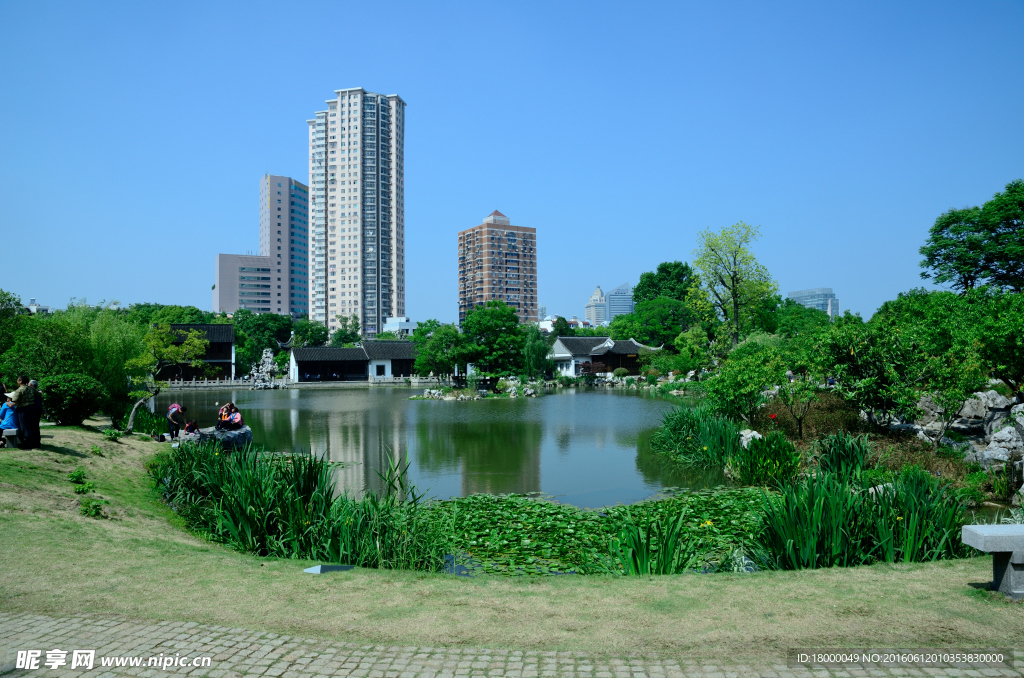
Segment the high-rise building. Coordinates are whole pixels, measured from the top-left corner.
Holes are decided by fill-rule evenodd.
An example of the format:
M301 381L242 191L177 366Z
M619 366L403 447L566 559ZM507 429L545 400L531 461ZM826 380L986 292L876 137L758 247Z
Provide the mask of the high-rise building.
M309 318L325 323L329 329L337 329L339 316L358 316L364 335L371 338L382 330L386 318L405 316L404 183L404 142L405 102L397 95L381 95L358 88L335 90L335 98L327 100L327 107L309 120L310 221L312 226Z
M840 315L840 302L834 293L832 288L816 288L814 289L802 290L788 293L788 297L798 303L809 308L815 308L826 313L833 319Z
M607 305L607 320L610 321L619 315L632 313L634 309L634 304L631 285L624 282L606 295Z
M508 217L495 210L478 226L459 232L457 254L459 267L459 322L464 321L468 310L493 299L501 300L516 308L521 323L538 321L536 259L536 228L511 225Z
M258 313L288 313L286 303L282 303L284 296L275 296L282 293L280 278L284 276L275 264L269 256L222 254L218 254L215 263L215 279L212 310L216 313L233 313L237 310L246 309Z
M585 319L594 325L602 324L607 320L608 310L606 298L600 287L599 285L591 296L585 308Z
M275 312L289 315L294 319L309 316L309 288L310 266L309 248L310 230L308 205L309 193L307 186L289 177L265 174L260 181L260 254L270 258L273 267Z

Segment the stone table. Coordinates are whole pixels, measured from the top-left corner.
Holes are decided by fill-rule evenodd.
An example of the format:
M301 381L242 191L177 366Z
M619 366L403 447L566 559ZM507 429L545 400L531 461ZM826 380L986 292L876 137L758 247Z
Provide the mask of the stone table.
M1024 525L965 525L962 529L962 542L979 550L993 554L993 581L990 589L1000 591L1015 600L1024 599Z

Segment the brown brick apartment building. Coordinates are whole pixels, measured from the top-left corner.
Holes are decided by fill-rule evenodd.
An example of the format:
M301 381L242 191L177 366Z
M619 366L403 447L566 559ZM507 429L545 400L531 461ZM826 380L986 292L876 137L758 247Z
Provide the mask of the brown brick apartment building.
M467 311L472 307L493 299L501 300L516 308L521 322L538 322L536 252L536 228L510 225L510 219L496 210L486 217L481 225L459 232L458 237L459 289L459 322L464 321Z

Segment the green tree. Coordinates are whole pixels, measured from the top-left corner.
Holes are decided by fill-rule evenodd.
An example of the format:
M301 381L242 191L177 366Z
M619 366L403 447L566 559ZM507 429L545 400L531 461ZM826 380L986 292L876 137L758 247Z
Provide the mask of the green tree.
M967 294L964 299L965 315L964 325L972 330L971 339L992 376L1001 380L1014 394L1018 402L1024 400L1024 294L999 292L991 289L979 289Z
M392 331L384 331L377 334L374 338L377 341L399 341L403 339L396 333Z
M269 313L256 314L245 308L234 313L234 323L236 330L236 369L243 374L250 373L262 358L263 351L269 347L275 355L281 350L280 345L289 341L291 336L292 322L287 316Z
M610 326L611 338L618 340L627 340L632 338L643 344L653 346L668 346L670 351L675 351L673 341L679 334L690 326L695 318L687 304L679 300L667 297L660 297L634 305L633 313L616 316Z
M791 414L797 424L799 440L803 440L803 429L805 420L813 405L819 398L819 386L818 379L809 374L798 374L791 382L787 379L781 383L778 394L779 399Z
M1021 293L1024 289L1024 180L1018 179L1007 184L1003 192L997 194L983 205L981 215L982 224L988 233L988 242L985 251L984 273L988 282L998 288Z
M693 371L699 376L702 370L710 366L712 354L711 355L709 334L698 324L679 334L673 341L673 345L678 352L679 363L679 369L686 373Z
M358 315L353 314L350 318L343 315L336 316L339 323L338 329L331 336L329 346L336 347L349 346L360 340L360 327Z
M315 347L324 346L329 340L329 330L325 324L306 318L301 318L293 323L294 339L293 346L298 347Z
M574 334L571 336L584 337L610 337L611 335L609 327L599 326L594 327L578 327L573 330Z
M774 332L788 338L804 335L814 335L829 326L830 320L828 314L818 309L806 307L787 297L778 305L776 326Z
M765 391L785 381L785 364L781 355L772 345L755 342L746 342L731 352L716 374L705 381L705 389L710 403L721 413L737 419L743 419L752 425L757 409L765 400Z
M554 369L553 361L548 359L549 346L546 339L541 332L538 326L533 324L527 324L520 327L523 337L523 365L527 376L531 379L535 379Z
M633 290L633 299L635 303L654 300L659 297L666 297L685 302L689 295L691 288L699 284L699 278L688 263L677 261L659 263L656 271L642 273L637 284Z
M473 363L481 374L488 376L507 376L520 373L523 363L523 335L519 330L519 320L515 309L500 300L491 300L484 305L470 308L462 325L462 331L466 338L465 354L467 361Z
M133 431L135 419L139 406L160 393L160 384L156 376L166 367L187 365L197 369L204 367L203 359L209 347L209 342L200 330L194 329L187 331L172 329L168 322L149 327L143 339L144 347L143 353L127 361L125 370L134 375L133 380L134 389L130 394L135 401L129 416L125 431L130 435Z
M88 327L76 321L64 311L44 316L26 316L19 319L18 330L12 346L2 356L2 371L5 383L11 383L11 379L21 374L27 374L36 379L57 374L84 373L91 367L94 361Z
M411 339L415 346L415 356L414 371L421 376L435 375L440 379L449 380L454 372L462 352L463 337L454 325L442 324L438 320L431 319L421 323L414 329Z
M19 297L12 293L0 289L0 357L13 345L20 317L23 313L23 306Z
M972 289L978 284L984 273L988 234L980 223L981 209L977 207L951 209L938 217L930 230L928 239L918 252L924 257L920 264L925 270L920 273L922 279L931 279L940 284L949 283L954 289L962 292Z
M226 320L211 312L201 310L193 306L166 305L150 303L131 304L127 310L128 319L132 322L148 326L155 324L209 324Z
M738 345L741 332L741 314L777 292L777 285L771 278L766 268L757 261L748 246L760 236L759 229L739 221L717 233L707 230L698 233L699 246L695 253L694 266L700 276L701 288L691 288L690 303L706 307L717 314L726 323L731 325L732 343L734 347Z
M551 338L552 344L557 337L570 337L575 336L575 332L566 319L560 316L557 316L552 325Z

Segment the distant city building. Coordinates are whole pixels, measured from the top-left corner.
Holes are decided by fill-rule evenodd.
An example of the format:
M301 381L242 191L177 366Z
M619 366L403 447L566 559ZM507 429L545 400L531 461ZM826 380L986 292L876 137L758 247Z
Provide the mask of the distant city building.
M586 320L595 325L603 324L608 319L608 310L606 298L599 285L598 285L585 307L585 316Z
M617 316L632 313L634 309L634 304L632 296L632 286L628 283L623 283L610 292L606 294L607 312L607 319L609 322Z
M38 304L35 298L30 298L29 304L25 305L24 307L29 313L45 315L51 312L50 307Z
M832 319L840 315L840 301L833 292L833 288L816 288L814 289L802 290L788 293L788 297L798 303L809 308L815 308L827 313Z
M215 283L213 291L213 312L233 314L236 310L245 309L258 313L287 313L287 308L275 295L277 282L283 275L269 256L222 254L218 254L215 263Z
M464 321L468 310L475 306L480 306L491 300L501 300L517 310L520 322L538 322L536 260L536 228L511 225L508 217L496 210L485 218L482 224L458 233L458 272L459 324Z
M260 254L271 258L274 276L272 312L286 314L295 319L309 316L310 240L309 207L309 191L307 186L289 177L266 174L262 177L260 185Z
M311 231L310 317L336 330L339 316L359 316L364 336L372 338L381 331L387 318L405 316L404 187L404 123L405 103L397 94L381 95L358 88L335 90L335 97L326 101L328 109L319 111L308 121Z
M386 319L383 328L383 332L392 332L401 337L409 337L418 325L418 323L412 321L407 317L390 317Z
M547 315L546 306L539 306L538 309L538 319L546 319Z

